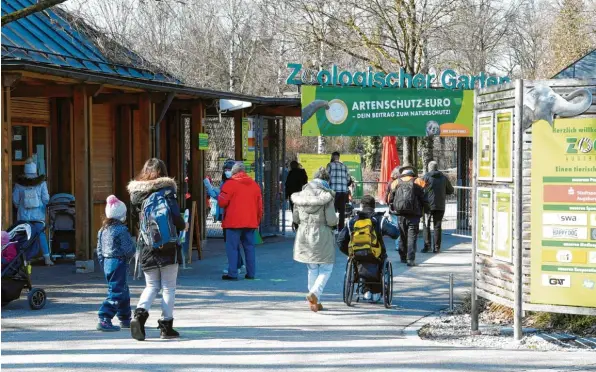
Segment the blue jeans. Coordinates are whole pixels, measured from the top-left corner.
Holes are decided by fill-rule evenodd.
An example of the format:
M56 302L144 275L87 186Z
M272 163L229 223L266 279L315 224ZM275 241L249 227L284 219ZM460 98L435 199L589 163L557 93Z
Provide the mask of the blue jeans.
M226 251L228 259L228 275L231 277L236 278L238 274L240 250L240 246L242 245L244 249L246 264L247 276L255 278L256 264L255 243L254 239L255 235L255 229L247 229L226 229Z
M397 215L391 214L392 222L399 230L399 218ZM395 241L395 249L398 250L399 250L399 244L400 238L398 235L398 237Z
M112 319L116 314L120 320L131 320L130 294L127 282L128 266L127 262L123 259L115 258L105 258L103 261L103 268L108 286L108 296L103 302L99 310L98 315L100 319Z
M30 259L34 257L39 253L40 249L44 255L49 255L49 248L46 234L45 233L45 226L42 222L29 221L31 228L31 233L34 234L38 232L40 233L37 239L33 244L31 248L30 253L27 258Z

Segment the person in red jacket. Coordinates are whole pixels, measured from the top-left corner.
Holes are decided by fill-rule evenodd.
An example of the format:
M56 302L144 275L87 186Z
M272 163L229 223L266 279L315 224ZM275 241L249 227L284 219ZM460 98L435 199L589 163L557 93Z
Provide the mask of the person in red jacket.
M238 280L237 262L241 243L244 248L247 272L245 279L255 279L255 229L259 228L263 213L263 208L261 190L257 183L245 173L244 162L236 162L231 170L232 177L224 184L218 197L218 203L221 208L225 208L225 212L222 226L226 231L226 250L229 265L228 274L222 276L222 280Z

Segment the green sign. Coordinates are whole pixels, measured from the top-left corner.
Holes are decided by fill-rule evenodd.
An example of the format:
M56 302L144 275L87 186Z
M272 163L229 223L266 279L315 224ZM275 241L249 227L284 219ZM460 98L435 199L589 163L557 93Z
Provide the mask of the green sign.
M304 86L302 90L302 136L410 136L415 137L432 136L453 137L472 137L474 101L474 92L459 90L392 90Z
M347 167L351 177L356 181L353 197L359 200L363 195L362 173L361 160L361 156L357 154L341 154L341 160ZM330 156L326 154L298 154L298 162L302 165L306 172L309 180L312 180L315 172L321 167L325 167L329 164Z
M476 213L477 213L476 224L476 252L487 255L492 255L493 216L492 203L493 193L492 189L484 188L477 188Z
M337 65L332 65L331 70L318 70L303 69L300 63L288 63L287 68L291 70L286 82L291 85L314 84L325 86L344 86L404 88L432 88L432 82L438 77L433 74L409 74L402 68L397 72L376 72L369 66L366 71L351 72L339 70ZM509 82L511 81L509 77L498 77L487 75L483 72L478 75L458 75L453 69L447 69L440 74L439 79L440 87L451 90L456 89L473 90L476 85L482 88Z
M209 146L209 137L207 133L199 133L198 138L198 149L201 150L208 150Z

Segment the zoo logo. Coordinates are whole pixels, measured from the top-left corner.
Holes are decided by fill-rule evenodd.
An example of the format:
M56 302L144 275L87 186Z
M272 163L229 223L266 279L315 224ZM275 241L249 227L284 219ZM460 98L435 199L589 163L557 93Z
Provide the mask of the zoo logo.
M586 154L593 151L596 152L596 148L595 144L596 142L596 138L592 139L587 137L580 138L572 137L568 137L566 140L567 144L568 144L566 152L568 154L576 154L581 153Z

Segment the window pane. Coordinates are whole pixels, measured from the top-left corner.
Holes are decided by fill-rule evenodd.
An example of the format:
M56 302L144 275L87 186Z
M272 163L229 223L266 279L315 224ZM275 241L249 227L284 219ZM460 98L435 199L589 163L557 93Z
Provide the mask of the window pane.
M12 126L12 155L13 161L24 161L28 158L29 154L28 143L28 127L24 126Z
M47 140L46 133L47 131L45 127L32 127L33 147L32 151L32 155L37 164L38 175L47 175Z

